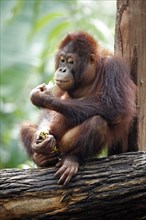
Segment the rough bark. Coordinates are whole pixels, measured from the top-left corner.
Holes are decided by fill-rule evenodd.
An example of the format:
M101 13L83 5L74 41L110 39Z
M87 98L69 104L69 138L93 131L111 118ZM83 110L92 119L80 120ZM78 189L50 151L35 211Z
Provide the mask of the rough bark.
M130 135L129 142L129 146L134 146L135 151L139 146L140 150L146 150L146 0L117 0L117 16L116 20L115 43L115 54L119 54L123 56L131 67L131 74L134 80L138 87L137 98L137 112L138 118L135 120L133 128Z
M17 219L57 219L61 220L69 219L73 220L74 219L99 219L108 219L106 220L115 219L146 219L146 153L142 152L134 152L110 157L106 158L96 159L89 161L82 165L77 175L68 186L62 186L57 184L57 180L54 176L56 169L55 167L42 169L28 169L26 170L10 169L0 171L0 194L1 220Z

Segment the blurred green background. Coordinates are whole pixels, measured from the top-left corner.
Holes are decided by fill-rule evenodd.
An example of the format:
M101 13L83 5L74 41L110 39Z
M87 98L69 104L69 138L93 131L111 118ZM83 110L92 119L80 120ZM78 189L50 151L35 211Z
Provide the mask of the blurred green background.
M69 32L80 30L88 32L94 36L101 45L113 51L114 43L115 16L116 12L116 0L32 0L0 0L1 18L1 25L0 29L1 35L1 85L0 90L1 94L0 121L0 168L21 167L31 166L31 163L21 145L19 138L19 130L21 123L25 120L30 120L36 123L39 110L31 104L29 97L30 91L39 84L43 82L47 83L53 78L54 66L54 56L59 41Z

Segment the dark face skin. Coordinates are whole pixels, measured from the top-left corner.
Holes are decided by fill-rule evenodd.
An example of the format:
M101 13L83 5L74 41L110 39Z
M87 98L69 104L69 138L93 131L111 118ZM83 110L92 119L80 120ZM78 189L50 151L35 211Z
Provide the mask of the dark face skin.
M59 67L55 73L54 78L56 83L61 89L66 91L67 90L72 89L74 86L74 78L72 72L75 65L75 56L72 55L74 54L68 53L69 54L61 53L60 57L59 66Z
M78 54L74 52L74 47L73 43L69 43L69 44L65 46L66 47L59 53L58 60L58 67L56 71L54 76L55 82L62 90L67 91L75 90L82 86L81 84L85 85L91 83L89 82L93 82L95 75L95 66L96 64L95 59L95 55L93 54L90 55L89 58L84 61L85 65L85 70L80 68L83 68L83 62L80 60L84 58L79 56ZM87 77L88 75L88 79Z

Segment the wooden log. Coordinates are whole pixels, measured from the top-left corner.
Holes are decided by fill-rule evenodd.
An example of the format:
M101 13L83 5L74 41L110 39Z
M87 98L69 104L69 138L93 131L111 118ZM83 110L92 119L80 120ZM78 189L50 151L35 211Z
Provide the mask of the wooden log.
M0 171L0 194L1 220L17 219L28 219L26 220L35 219L57 219L61 220L68 219L74 220L75 219L96 219L100 220L107 219L126 219L124 220L133 219L146 219L146 152L132 152L124 154L109 157L100 159L95 159L88 161L80 167L78 174L73 179L70 184L66 186L58 185L57 180L54 176L56 169L55 167L42 169L38 168L21 170L17 169L8 169Z

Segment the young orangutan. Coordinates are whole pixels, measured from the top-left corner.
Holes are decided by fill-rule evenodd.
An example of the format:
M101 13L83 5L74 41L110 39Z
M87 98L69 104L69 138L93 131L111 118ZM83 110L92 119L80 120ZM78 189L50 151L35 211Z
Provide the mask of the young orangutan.
M37 126L31 123L23 123L21 130L21 139L30 156L38 166L48 166L52 164L57 163L58 170L55 175L59 178L58 183L66 185L78 171L79 163L83 160L98 154L107 145L111 154L112 152L112 146L116 146L117 143L122 143L122 152L127 152L127 147L124 139L128 135L129 129L136 112L135 97L135 93L136 87L130 77L129 71L126 65L122 59L112 55L101 48L89 34L81 32L75 32L66 36L61 42L56 57L56 63L55 67L56 71L54 77L56 86L51 91L46 84L42 84L32 90L30 98L33 104L43 109ZM58 153L62 160L58 161Z

